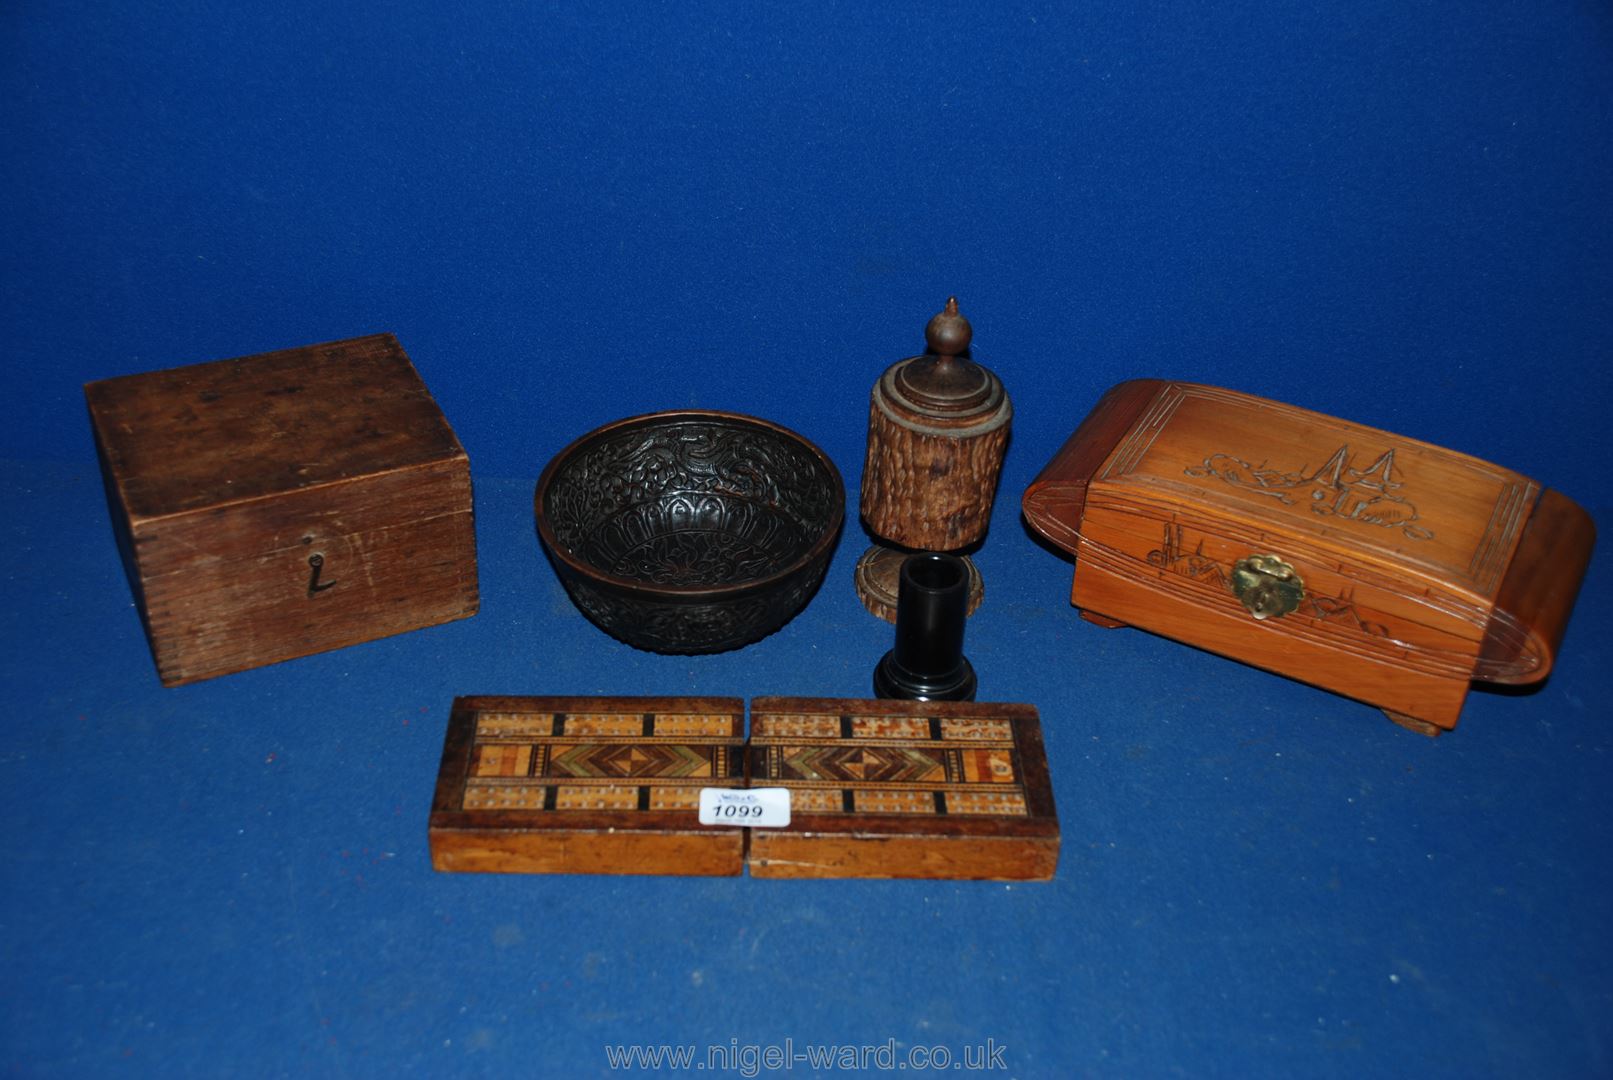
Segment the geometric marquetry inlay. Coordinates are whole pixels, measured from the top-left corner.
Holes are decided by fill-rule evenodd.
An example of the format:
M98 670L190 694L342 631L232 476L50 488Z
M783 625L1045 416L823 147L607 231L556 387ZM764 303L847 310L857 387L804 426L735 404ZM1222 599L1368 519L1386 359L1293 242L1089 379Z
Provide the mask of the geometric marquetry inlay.
M569 810L696 810L700 787L743 787L743 740L736 735L737 718L732 712L708 713L641 711L525 711L503 708L473 712L474 737L468 753L466 781L460 807L466 810L564 811Z
M1025 816L1028 812L1012 726L1007 719L952 718L871 712L755 712L751 721L750 754L753 786L782 786L791 789L793 810L855 814L895 814Z

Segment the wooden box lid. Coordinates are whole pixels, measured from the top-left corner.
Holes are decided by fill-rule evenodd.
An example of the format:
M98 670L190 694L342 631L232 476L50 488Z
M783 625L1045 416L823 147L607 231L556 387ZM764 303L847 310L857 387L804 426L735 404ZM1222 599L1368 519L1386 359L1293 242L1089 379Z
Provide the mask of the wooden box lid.
M377 335L98 381L84 387L92 420L121 502L133 522L262 498L372 474L465 457L466 453L394 335Z
M1301 537L1345 552L1390 574L1464 593L1477 603L1493 600L1540 488L1532 480L1482 460L1425 443L1243 393L1206 386L1169 382L1158 384L1146 408L1091 479L1091 489L1163 508L1189 507L1212 516L1254 524L1276 536Z
M1059 831L1037 711L1029 705L764 697L751 701L750 786L789 789L792 819L785 829L751 829L750 870L755 877L833 877L1046 880L1053 876L1058 859Z
M698 824L699 791L705 787L745 787L744 706L738 698L459 697L453 704L429 826L433 864L438 870L555 873L738 875L744 864L744 830Z

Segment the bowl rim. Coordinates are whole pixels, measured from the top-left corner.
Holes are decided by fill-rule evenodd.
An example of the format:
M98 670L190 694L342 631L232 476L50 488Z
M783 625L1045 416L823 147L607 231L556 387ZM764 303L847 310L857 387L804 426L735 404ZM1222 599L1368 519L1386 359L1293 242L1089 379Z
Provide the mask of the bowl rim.
M576 437L552 457L541 474L534 492L534 512L541 541L554 557L587 580L626 592L679 600L718 600L758 591L797 574L818 560L836 543L845 519L845 489L843 479L832 459L813 441L781 424L752 415L725 410L677 409L638 414L609 422ZM592 564L582 561L558 542L545 509L545 497L559 469L583 446L616 430L684 421L721 421L761 428L794 441L812 454L826 470L837 493L826 527L808 550L784 568L766 576L731 584L708 586L663 586L608 573Z

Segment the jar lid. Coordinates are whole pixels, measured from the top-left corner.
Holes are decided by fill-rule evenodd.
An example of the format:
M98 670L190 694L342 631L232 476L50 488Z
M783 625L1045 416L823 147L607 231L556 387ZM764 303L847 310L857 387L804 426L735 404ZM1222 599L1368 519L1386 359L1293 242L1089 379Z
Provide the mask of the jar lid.
M919 408L940 413L956 413L976 410L992 397L997 381L991 373L965 356L972 337L972 327L960 313L956 297L950 297L943 311L930 320L926 328L927 354L901 363L895 372L895 387L903 398Z

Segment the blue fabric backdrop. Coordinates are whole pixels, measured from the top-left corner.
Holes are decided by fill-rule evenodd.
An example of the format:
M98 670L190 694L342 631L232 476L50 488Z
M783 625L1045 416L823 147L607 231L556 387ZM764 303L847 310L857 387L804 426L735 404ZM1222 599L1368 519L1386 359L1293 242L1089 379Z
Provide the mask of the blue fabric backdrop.
M605 1075L608 1044L761 1047L775 1042L1002 1048L1009 1075L1606 1075L1613 1067L1609 573L1594 560L1557 672L1537 694L1474 694L1457 733L1435 742L1401 731L1370 708L1147 635L1088 627L1066 604L1070 567L1030 541L1018 521L1018 494L1108 385L1145 374L1249 390L1481 455L1559 488L1608 520L1606 416L1613 383L1613 11L1593 3L998 4L98 4L61 0L0 10L0 564L6 721L0 729L0 1066L17 1075ZM920 349L924 322L953 292L1018 406L984 570L989 597L968 631L983 696L1040 706L1065 835L1061 872L1051 885L447 876L429 870L425 820L449 702L456 693L863 694L890 630L862 613L849 582L864 537L850 527L818 599L774 638L727 656L676 659L633 652L588 625L560 591L532 532L530 488L547 457L581 431L619 416L688 404L754 412L808 434L858 483L868 387L886 363ZM471 453L484 608L471 620L176 690L158 686L112 540L79 387L85 380L380 331L398 334Z

